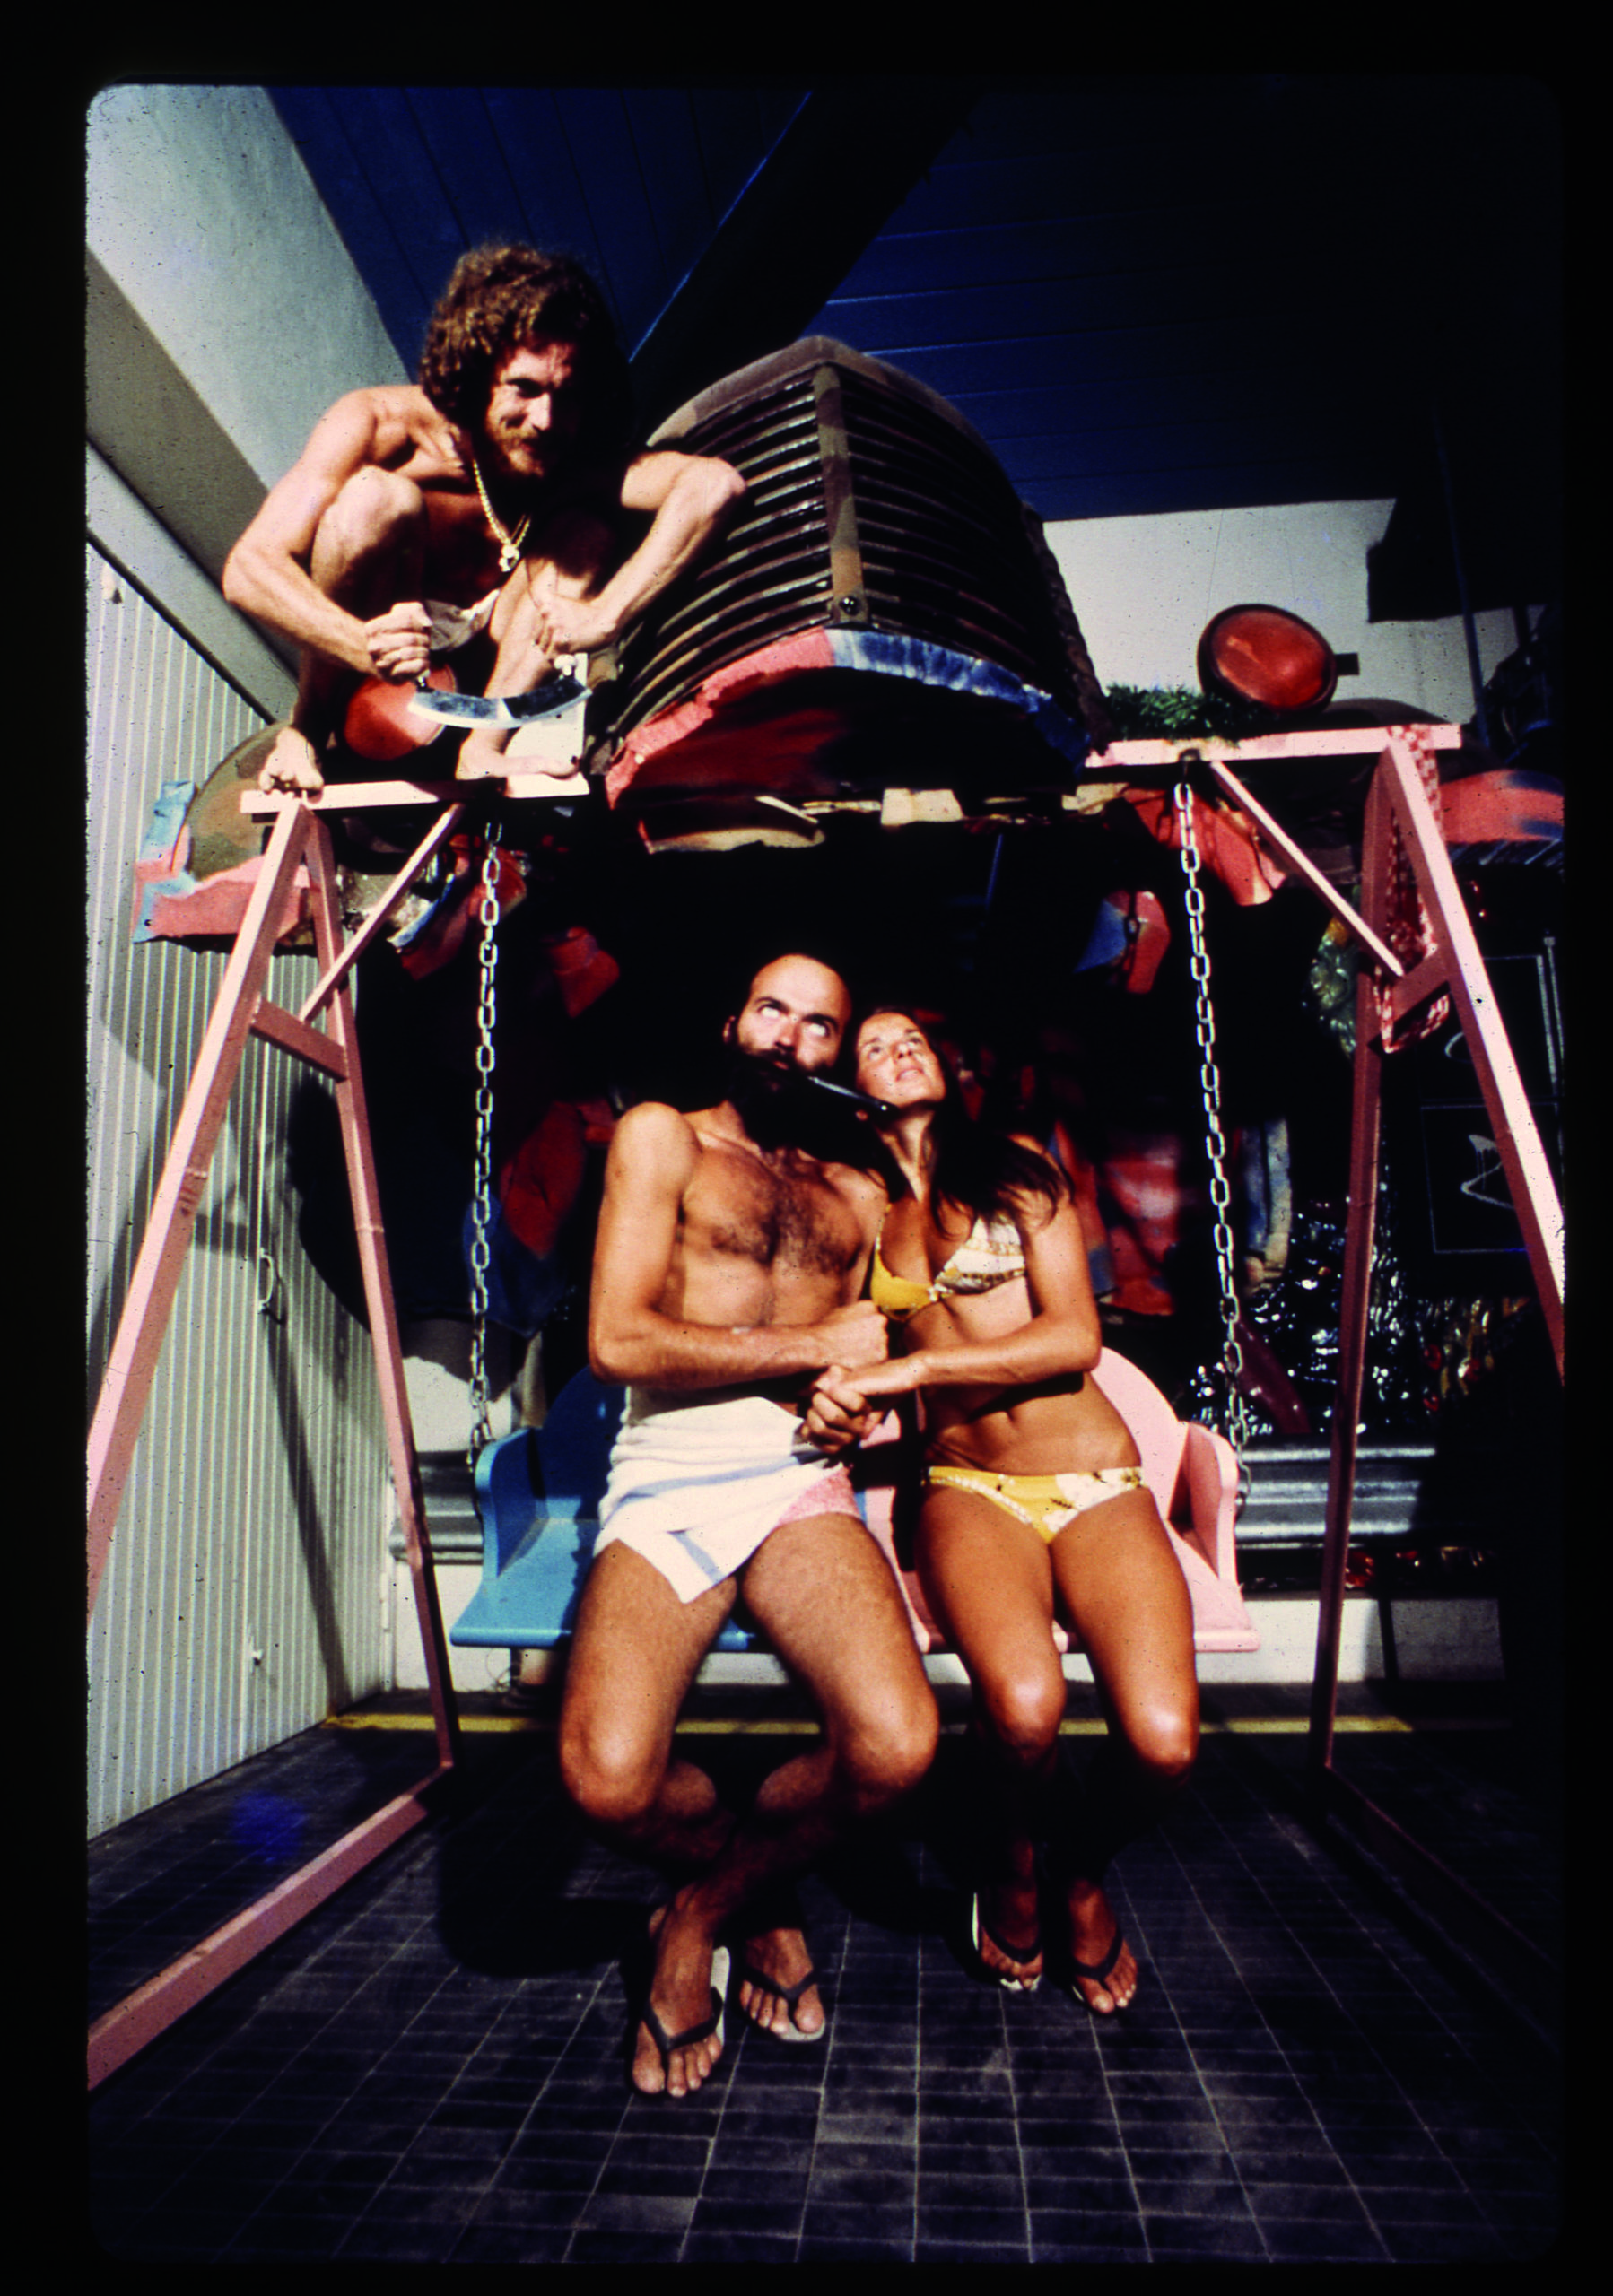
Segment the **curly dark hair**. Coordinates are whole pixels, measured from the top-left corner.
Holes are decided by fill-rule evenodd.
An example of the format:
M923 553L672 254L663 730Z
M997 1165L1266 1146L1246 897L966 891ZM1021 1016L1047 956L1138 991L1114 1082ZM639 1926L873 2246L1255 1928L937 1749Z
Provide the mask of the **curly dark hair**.
M587 388L579 448L586 453L606 453L624 443L632 408L627 365L605 299L594 280L571 258L517 245L483 247L467 252L458 263L429 322L419 372L419 384L438 411L464 429L477 432L485 416L495 372L510 353L532 344L558 342L572 346Z

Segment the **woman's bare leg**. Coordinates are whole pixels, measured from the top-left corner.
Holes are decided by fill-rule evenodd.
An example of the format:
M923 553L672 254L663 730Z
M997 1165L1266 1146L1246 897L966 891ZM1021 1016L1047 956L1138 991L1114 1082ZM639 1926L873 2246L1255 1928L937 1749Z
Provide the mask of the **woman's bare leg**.
M1068 1946L1073 1958L1091 1970L1103 1965L1119 1933L1102 1885L1108 1862L1123 1842L1157 1819L1189 1774L1197 1752L1199 1713L1190 1601L1181 1571L1149 1494L1135 1491L1082 1513L1049 1550L1060 1602L1094 1668L1111 1734L1090 1773L1085 1805L1061 1830L1056 1856L1069 1922ZM1137 1989L1137 1966L1125 1943L1106 1980L1076 1976L1082 1996L1099 2014L1126 2005Z
M1042 1970L1035 1848L1051 1822L1057 1787L1057 1736L1067 1697L1061 1665L1051 1639L1054 1582L1047 1547L1037 1534L982 1498L954 1489L933 1490L925 1500L918 1536L918 1567L931 1609L968 1672L976 1700L975 1735L984 1773L977 1818L982 1964L1004 1979L1032 1981Z

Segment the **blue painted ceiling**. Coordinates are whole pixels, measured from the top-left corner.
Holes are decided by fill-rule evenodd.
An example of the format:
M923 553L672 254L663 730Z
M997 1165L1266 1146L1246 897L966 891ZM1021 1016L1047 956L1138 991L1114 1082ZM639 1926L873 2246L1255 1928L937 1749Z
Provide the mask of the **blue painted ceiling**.
M630 351L645 429L720 375L803 334L824 333L916 376L946 397L989 441L1023 496L1047 520L1364 497L1398 502L1374 613L1455 612L1444 474L1453 491L1475 607L1556 596L1560 354L1558 123L1547 87L1507 75L1264 75L1059 78L1026 83L870 79L834 84L519 88L278 87L270 91L411 371L430 308L455 258L479 241L514 238L580 256L604 285Z

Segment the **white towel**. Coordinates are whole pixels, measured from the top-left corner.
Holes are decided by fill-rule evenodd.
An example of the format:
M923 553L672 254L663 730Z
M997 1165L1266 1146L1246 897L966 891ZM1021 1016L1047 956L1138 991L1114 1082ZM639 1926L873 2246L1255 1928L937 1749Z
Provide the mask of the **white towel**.
M685 1604L737 1572L788 1513L803 1511L815 1488L823 1486L824 1513L855 1511L845 1473L800 1438L794 1411L762 1396L745 1396L703 1402L676 1400L662 1393L632 1389L614 1449L594 1553L620 1540L657 1567Z

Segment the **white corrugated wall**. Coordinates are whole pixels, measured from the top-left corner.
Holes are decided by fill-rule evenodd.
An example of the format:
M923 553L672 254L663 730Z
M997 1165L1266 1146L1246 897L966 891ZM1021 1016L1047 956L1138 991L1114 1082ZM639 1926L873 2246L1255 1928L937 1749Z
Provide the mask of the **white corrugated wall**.
M388 1499L384 1443L369 1342L316 1272L301 1246L284 1147L292 1097L312 1072L257 1042L249 1048L196 1226L89 1637L89 1829L92 1835L212 1776L385 1683L388 1666L382 1597ZM164 781L204 782L214 765L263 720L201 654L93 546L87 552L89 712L89 1370L93 1400L176 1118L226 961L168 944L131 942L133 864ZM314 981L312 957L275 958L268 993L293 1006Z

